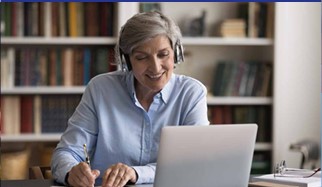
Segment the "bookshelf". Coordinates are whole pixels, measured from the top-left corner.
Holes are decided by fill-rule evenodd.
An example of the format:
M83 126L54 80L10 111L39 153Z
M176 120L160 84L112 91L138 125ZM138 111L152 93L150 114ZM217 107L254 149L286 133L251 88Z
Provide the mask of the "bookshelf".
M268 160L265 167L271 169L276 162L282 159L285 159L285 155L289 156L287 145L295 140L288 136L287 141L285 138L285 133L290 134L288 129L292 129L292 125L284 125L291 123L296 123L289 114L287 118L280 115L284 112L280 109L289 110L284 106L291 103L281 92L288 93L288 89L293 89L286 85L281 86L280 83L288 79L283 76L287 70L284 68L282 73L280 69L285 62L290 63L276 50L282 50L283 43L280 37L287 38L284 33L286 29L280 25L286 24L289 18L285 19L289 13L284 8L289 8L289 4L278 3L274 3L275 11L271 16L276 19L274 26L274 37L270 37L260 38L256 37L234 38L223 38L214 32L223 19L237 17L238 7L238 2L205 2L201 3L185 2L161 2L162 12L170 16L180 25L185 24L185 19L192 19L199 16L204 9L207 13L205 23L206 27L204 36L184 36L182 42L185 49L185 55L186 61L178 65L175 71L178 73L189 75L203 82L209 90L212 89L215 69L218 62L222 60L239 61L248 61L255 60L261 62L267 62L271 63L273 69L272 78L273 83L271 94L266 96L213 96L210 91L207 97L209 108L220 106L224 106L233 108L238 107L248 107L252 108L263 107L269 112L269 141L261 142L257 142L254 151L260 153L255 157L261 160ZM114 11L113 22L113 36L107 36L68 37L64 36L54 37L49 35L39 36L17 37L1 36L1 50L11 48L23 49L24 48L54 48L77 47L82 48L87 47L91 48L108 47L112 48L117 40L117 35L118 31L128 18L139 11L139 3L133 2L119 2L113 4ZM45 97L51 95L81 95L85 89L84 85L63 86L59 85L54 86L42 85L40 86L17 86L1 87L1 91L2 97L11 96L26 96ZM10 144L59 142L60 133L46 133L6 134L1 134L1 142ZM296 131L298 136L304 138L312 134L316 137L320 137L319 131L317 127L312 125L312 128L300 127ZM315 115L314 119L318 119L315 114L318 110L315 106L306 111L312 111ZM293 106L297 106L299 95L296 99L292 99ZM312 103L312 101L307 101L299 104L305 108L306 103ZM296 168L296 158L290 162ZM294 73L302 69L298 67L298 69L291 72L301 77L301 75ZM311 124L317 123L305 117ZM286 55L293 55L289 52L284 50ZM299 117L301 112L297 111L295 112ZM49 19L47 12L44 19ZM307 8L315 9L309 4ZM286 142L282 146L280 141ZM44 26L51 27L48 23ZM302 95L307 92L301 91ZM51 3L46 3L47 7ZM321 50L316 52L321 54ZM296 16L293 14L295 21ZM303 130L304 134L300 133ZM299 7L292 7L295 9ZM318 67L313 70L321 68Z
M117 40L117 34L120 27L124 22L121 18L127 20L125 3L76 3L54 2L38 3L34 2L30 3L18 3L7 3L1 4L1 12L8 15L2 15L1 26L1 69L6 68L7 72L1 72L1 74L5 73L8 77L1 77L2 81L7 80L6 84L1 84L2 123L1 130L1 139L2 155L9 155L12 149L28 154L28 160L26 166L39 165L50 165L50 159L52 150L60 139L61 134L61 130L53 129L54 123L61 124L63 120L65 124L69 116L76 106L76 100L80 98L85 89L85 83L81 82L72 84L68 86L64 85L63 81L56 84L50 84L47 76L47 83L41 83L33 84L25 82L33 72L33 67L37 67L39 64L31 64L18 68L11 65L17 62L17 56L26 57L20 54L37 56L39 51L45 50L44 56L50 56L50 50L55 51L57 57L61 58L63 69L66 69L62 56L67 50L72 51L74 60L77 51L83 51L78 54L85 53L85 50L89 50L92 58L96 53L95 51L102 49L111 51ZM79 24L88 24L97 20L103 21L107 23L98 23L99 27L107 28L108 32L99 31L95 34L91 34L84 27L81 32L76 34L68 33L73 28L72 23L68 23L69 19L75 12L77 16L84 16L82 21L73 18ZM32 98L32 103L27 110L31 111L28 118L24 117L25 116L23 105L28 98ZM29 70L28 75L20 76L18 85L16 73L12 73L18 69L25 71ZM8 117L8 113L19 114L12 117L17 119L12 121L9 125L3 123ZM38 28L38 33L34 34L32 30L25 28L24 24L29 26L30 20L34 20L33 25L29 28ZM94 6L97 11L87 11L84 7ZM7 98L13 101L14 105L6 107ZM87 16L92 12L98 12L103 18L101 19L96 15ZM84 11L71 11L75 8L75 4L78 8L82 6ZM16 103L20 104L20 109L13 113L10 108L18 108ZM55 79L60 81L67 78L56 75ZM5 55L9 50L12 56L4 60ZM25 125L19 124L23 117L26 121ZM89 70L87 74L91 77L96 75ZM53 31L55 27L64 28L64 31L59 30ZM21 171L27 171L28 168L16 168ZM12 31L7 31L8 27L2 27L10 25ZM55 122L49 126L46 120ZM30 58L29 60L41 61L37 58ZM48 67L46 74L50 74L50 67ZM49 111L50 115L40 115ZM77 69L87 70L76 65ZM39 110L39 99L41 102L41 110ZM47 124L47 131L44 127L43 124ZM5 67L3 62L9 61ZM25 178L28 176L19 176L19 178ZM47 59L47 66L49 66L49 59ZM67 103L74 99L74 103ZM6 163L11 164L10 159ZM106 11L110 12L107 17ZM114 58L111 54L109 58ZM22 62L28 64L26 60ZM113 71L111 69L104 71ZM8 11L9 7L12 12ZM59 21L55 19L59 17ZM116 65L113 69L117 69ZM61 115L65 112L65 116Z
M207 99L209 116L210 122L216 124L214 114L219 115L219 112L214 112L219 108L222 110L230 110L229 121L220 121L217 123L234 123L257 122L259 120L249 119L240 119L239 122L235 116L236 111L246 111L247 115L253 115L253 110L263 111L267 114L268 122L272 120L273 99L272 94L260 96L248 95L250 96L228 94L220 95L215 95L211 92L214 82L214 77L217 66L220 62L231 62L237 64L241 62L256 61L260 63L269 63L274 67L274 58L273 54L274 48L274 39L272 36L268 37L222 37L217 32L220 27L221 22L226 19L238 17L238 7L240 3L205 3L184 2L184 5L180 3L166 2L168 3L161 3L161 10L166 14L170 15L179 25L181 29L185 27L187 20L192 20L199 17L202 11L206 11L204 34L201 36L188 36L183 33L184 36L182 42L185 49L185 62L176 66L175 73L185 74L196 78L205 84L209 92ZM261 173L271 171L273 150L272 137L272 130L273 124L269 122L264 124L259 125L260 133L267 133L263 139L263 135L256 144L255 148L254 165L253 173ZM274 18L274 14L269 15ZM263 129L263 125L268 126ZM174 7L181 7L179 9Z
M184 36L182 42L186 49L186 62L176 68L177 73L187 74L200 80L210 89L213 77L205 75L212 75L216 64L219 59L232 59L236 60L263 59L272 61L271 55L267 55L267 50L271 54L274 43L273 38L224 38L217 35L211 34L210 28L207 28L207 36L198 36L196 37ZM116 42L116 37L118 29L124 24L126 20L139 10L139 3L114 3L114 34L111 36L80 36L76 37L70 36L52 36L45 30L52 30L52 25L44 23L45 27L44 36L7 37L2 37L2 46L8 48L20 49L32 47L49 48L57 48L59 49L73 46L80 47L112 47ZM1 93L6 96L26 96L45 97L55 95L81 95L86 87L82 85L74 85L70 86L54 85L48 85L30 86L19 86L5 87L1 88ZM192 7L198 7L198 11L205 8L210 15L206 18L211 18L212 11L218 11L218 7L228 8L233 7L235 13L228 15L214 15L213 19L207 19L206 22L212 24L228 17L235 17L238 3L185 3L184 6L180 3L161 3L162 11L172 17L178 22L180 22L179 17L185 13L184 9L189 9ZM272 97L239 97L212 96L210 93L207 99L209 107L218 105L233 106L272 106L273 101ZM2 142L44 142L42 143L59 141L59 133L43 133L39 132L32 134L27 133L15 134L2 134ZM259 151L271 152L272 148L271 142L257 142L255 149ZM188 69L192 63L200 61L199 59L203 59L199 66L192 65L194 69ZM175 6L183 6L181 11L178 12L170 9ZM46 12L44 20L54 20ZM53 4L45 3L45 9L49 10ZM254 49L258 55L253 56L244 54L250 54ZM206 74L202 70L207 69Z

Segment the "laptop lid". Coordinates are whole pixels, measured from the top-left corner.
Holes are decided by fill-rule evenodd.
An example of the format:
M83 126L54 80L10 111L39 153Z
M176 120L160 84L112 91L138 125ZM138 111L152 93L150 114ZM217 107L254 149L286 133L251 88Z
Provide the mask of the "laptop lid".
M164 127L161 133L161 137L157 163L154 187L202 187L217 186L221 187L226 186L248 186L249 179L257 132L257 124L226 124L224 125L194 126L176 126Z

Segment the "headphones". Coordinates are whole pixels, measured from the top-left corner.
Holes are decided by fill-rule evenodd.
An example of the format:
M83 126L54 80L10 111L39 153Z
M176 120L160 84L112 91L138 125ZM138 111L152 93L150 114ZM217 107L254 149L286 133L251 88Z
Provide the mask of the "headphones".
M180 64L178 63L184 62L184 58L183 47L179 39L175 44L174 49L174 63L176 64ZM128 54L123 53L123 52L120 47L119 49L119 53L121 62L121 67L123 71L130 71L132 70L132 66L130 62L130 58Z

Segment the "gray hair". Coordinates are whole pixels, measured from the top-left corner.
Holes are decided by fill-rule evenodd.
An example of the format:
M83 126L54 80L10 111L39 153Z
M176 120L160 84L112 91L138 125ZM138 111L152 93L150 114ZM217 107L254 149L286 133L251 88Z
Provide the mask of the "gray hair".
M150 12L139 13L130 18L121 29L119 35L119 39L115 47L115 55L116 63L121 64L122 62L120 57L121 53L128 55L130 55L136 47L152 38L153 38L159 35L164 35L168 37L172 46L173 50L176 44L181 45L181 38L182 36L179 28L173 20L159 12L154 11Z

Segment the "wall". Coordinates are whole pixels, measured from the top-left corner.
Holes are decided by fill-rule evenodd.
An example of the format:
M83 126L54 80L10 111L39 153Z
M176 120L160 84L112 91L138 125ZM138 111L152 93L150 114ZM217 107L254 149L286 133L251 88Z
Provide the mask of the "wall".
M289 167L299 167L300 157L299 153L289 151L289 145L294 142L304 139L310 138L320 142L320 93L321 33L321 3L303 3L276 3L275 53L274 99L274 149L274 163L284 158L287 162Z

